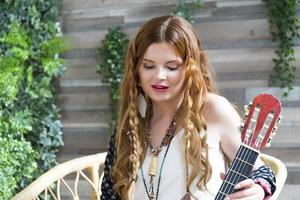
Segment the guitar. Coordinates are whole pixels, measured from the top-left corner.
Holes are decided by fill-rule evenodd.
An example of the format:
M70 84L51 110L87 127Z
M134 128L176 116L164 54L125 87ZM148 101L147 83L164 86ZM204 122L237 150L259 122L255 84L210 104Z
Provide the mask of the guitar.
M259 154L260 150L266 146L270 146L270 143L274 135L277 128L277 124L280 120L281 104L276 98L271 95L266 94L263 94L256 96L253 102L248 105L245 109L247 111L245 115L246 119L245 123L242 128L242 143L230 167L218 192L214 200L222 200L228 195L235 191L234 187L237 183L250 177L253 166Z

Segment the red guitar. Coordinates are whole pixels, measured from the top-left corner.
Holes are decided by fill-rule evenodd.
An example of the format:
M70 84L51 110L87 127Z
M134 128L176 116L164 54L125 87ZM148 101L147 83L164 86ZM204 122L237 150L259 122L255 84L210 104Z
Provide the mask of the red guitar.
M253 166L259 154L259 151L266 146L269 145L274 135L277 128L276 124L278 123L280 119L279 115L281 111L281 105L279 101L274 97L270 95L266 94L262 94L254 98L254 102L249 105L247 109L248 111L245 116L247 116L242 132L242 144L239 149L235 157L215 198L215 200L222 200L228 195L234 192L234 187L237 183L250 177Z

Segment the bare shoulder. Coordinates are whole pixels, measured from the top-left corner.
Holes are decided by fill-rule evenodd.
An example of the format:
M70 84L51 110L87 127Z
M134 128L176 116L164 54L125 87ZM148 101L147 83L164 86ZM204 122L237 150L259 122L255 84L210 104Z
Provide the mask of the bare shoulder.
M238 128L241 122L241 118L236 110L232 105L226 98L219 95L213 94L208 94L206 99L206 103L204 107L203 113L209 127L210 126L214 126L218 128L218 133L220 137L220 145L224 153L231 159L232 161L239 147L241 142L240 137L240 132Z
M236 121L236 120L240 121L240 119L239 115L235 109L229 101L224 97L217 94L209 93L206 98L206 101L203 109L203 113L205 118L208 122L214 122L219 121L219 122L223 121L227 121L229 119Z

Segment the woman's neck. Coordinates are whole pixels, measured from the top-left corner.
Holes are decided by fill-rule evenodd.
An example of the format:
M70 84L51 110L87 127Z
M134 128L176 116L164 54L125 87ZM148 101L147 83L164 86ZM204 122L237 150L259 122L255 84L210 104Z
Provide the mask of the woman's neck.
M181 103L182 99L183 98L181 98L177 100L172 102L152 102L153 108L153 113L152 117L151 122L152 125L157 123L158 122L162 122L162 121L166 122L171 122L174 117L175 114Z

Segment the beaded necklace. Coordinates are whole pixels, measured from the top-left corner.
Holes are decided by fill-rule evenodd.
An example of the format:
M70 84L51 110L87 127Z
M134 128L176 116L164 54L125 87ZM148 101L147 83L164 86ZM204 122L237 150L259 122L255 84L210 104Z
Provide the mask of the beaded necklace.
M148 190L147 186L144 175L143 167L141 167L141 172L143 181L146 191L149 200L156 200L158 199L159 189L161 177L162 169L169 149L171 141L173 138L175 133L176 127L176 120L174 116L173 118L160 145L159 147L155 148L152 146L151 142L150 129L149 124L147 128L148 139L148 143L150 147L152 155L151 161L150 163L148 175L150 176L149 184L149 188ZM161 151L163 146L167 146L166 152L165 152L162 163L160 168L156 193L155 195L154 191L154 177L156 176L157 172L158 160L158 156Z

